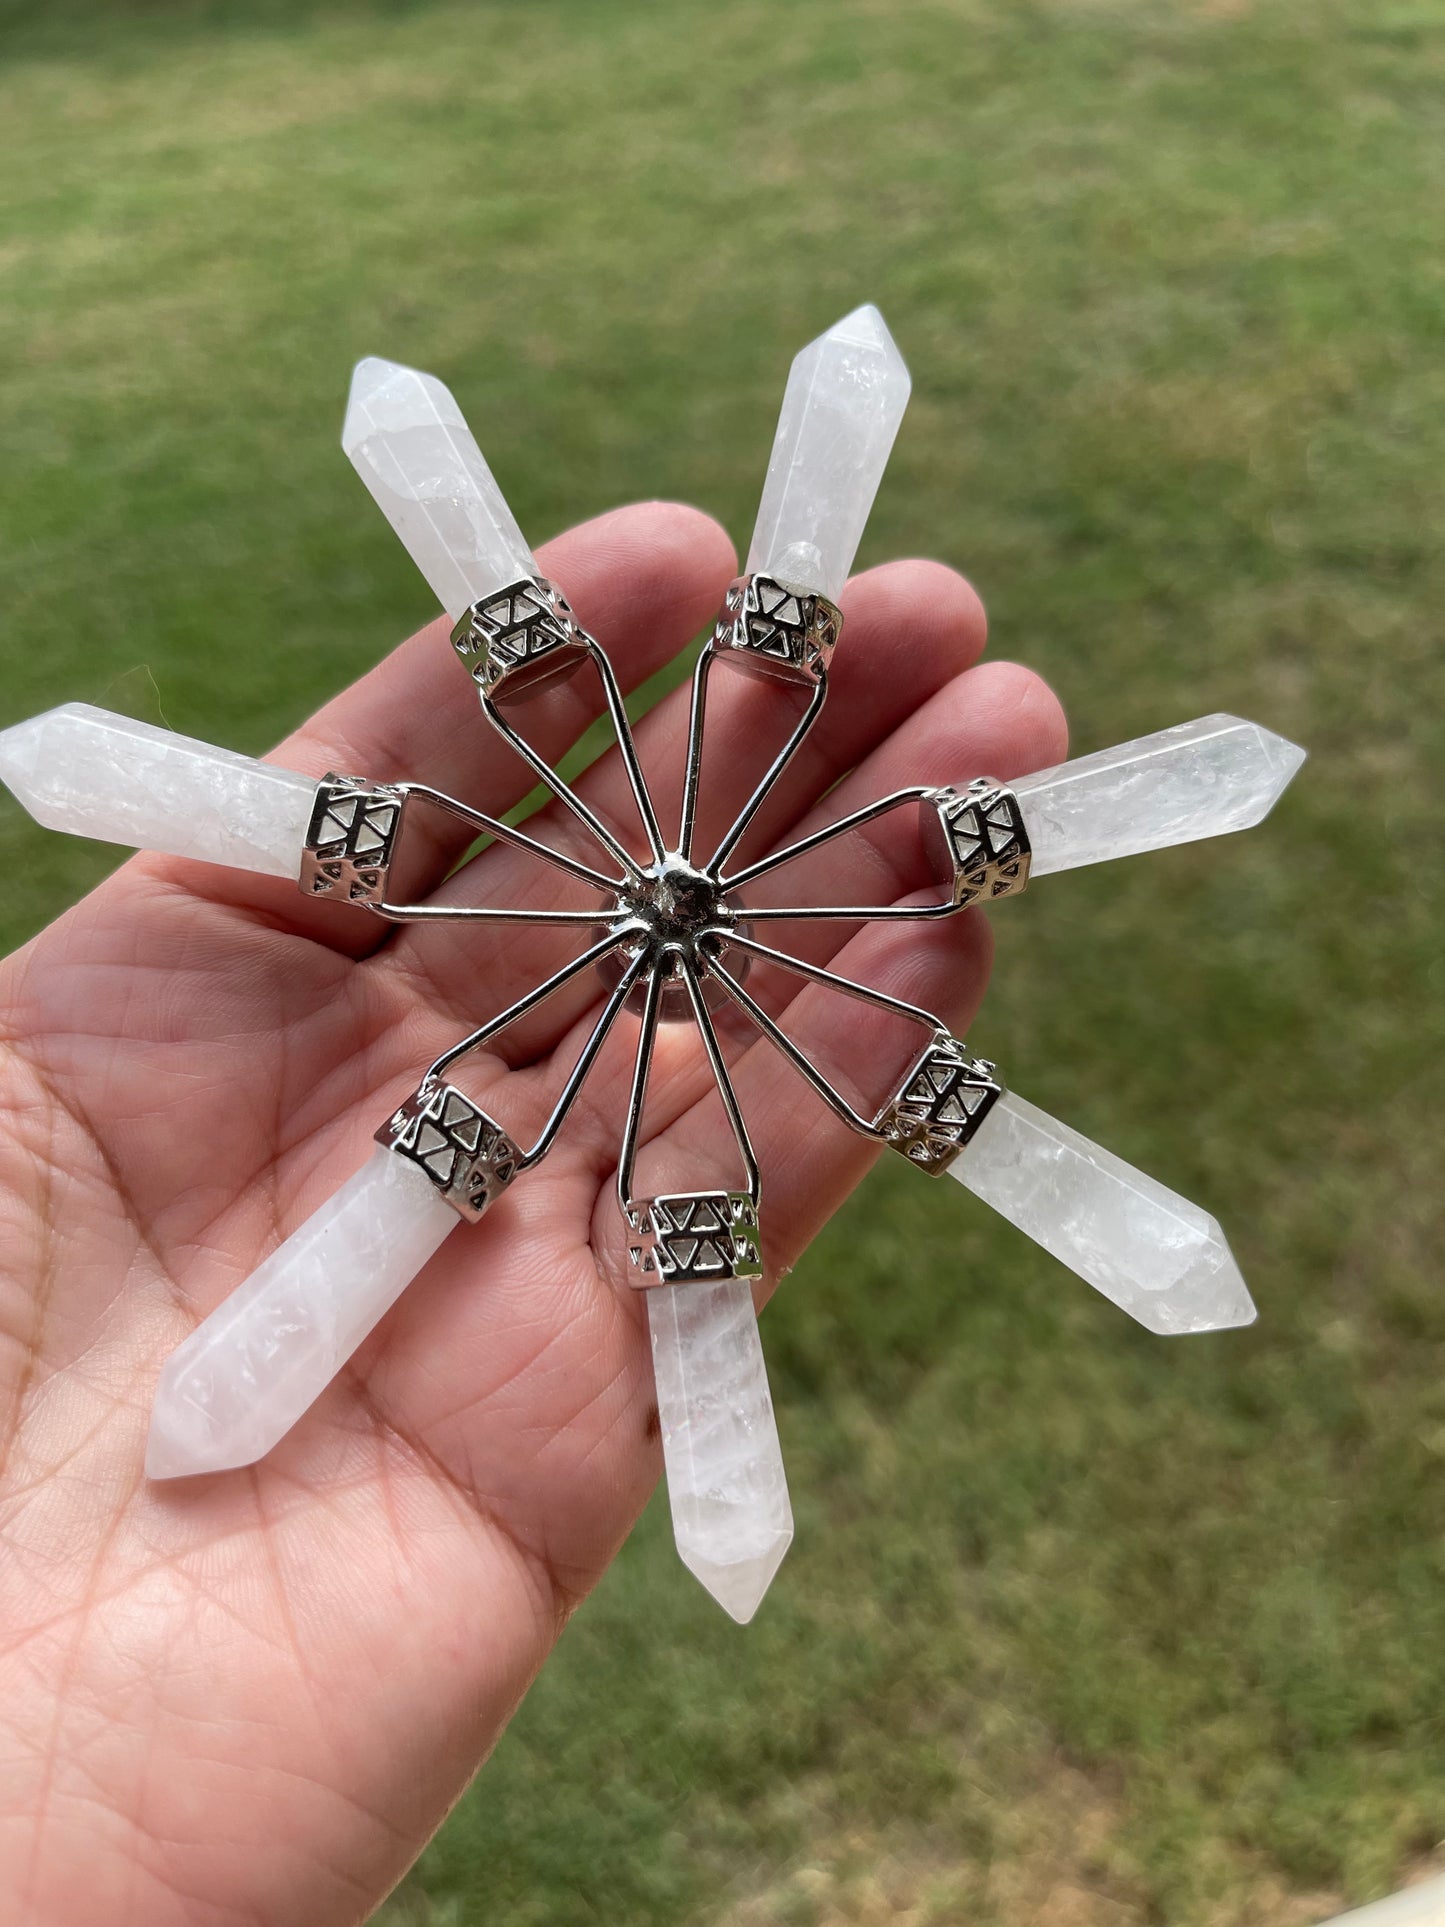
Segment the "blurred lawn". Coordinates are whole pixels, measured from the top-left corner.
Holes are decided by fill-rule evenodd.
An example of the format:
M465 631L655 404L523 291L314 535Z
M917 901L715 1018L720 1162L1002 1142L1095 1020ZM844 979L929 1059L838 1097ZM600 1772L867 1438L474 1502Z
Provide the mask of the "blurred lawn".
M335 447L350 361L373 351L439 370L454 386L534 535L636 494L688 495L747 535L788 356L859 299L878 299L915 371L915 400L863 552L930 551L968 568L991 606L996 649L1034 662L1064 694L1081 751L1218 708L1255 716L1310 746L1314 759L1271 823L1253 836L1054 880L998 915L999 978L973 1039L1032 1096L1221 1214L1263 1311L1254 1331L1176 1346L1151 1339L958 1193L881 1171L802 1267L766 1322L799 1539L759 1623L738 1633L675 1565L656 1504L460 1810L381 1918L391 1927L472 1923L1040 1923L1042 1927L1223 1927L1304 1921L1386 1890L1435 1854L1445 1830L1445 1298L1439 1288L1440 853L1445 352L1445 6L1438 0L757 1L754 5L70 5L0 6L0 568L5 721L82 697L258 750L428 613L427 594ZM50 837L1 809L6 939L17 942L107 868L115 853Z

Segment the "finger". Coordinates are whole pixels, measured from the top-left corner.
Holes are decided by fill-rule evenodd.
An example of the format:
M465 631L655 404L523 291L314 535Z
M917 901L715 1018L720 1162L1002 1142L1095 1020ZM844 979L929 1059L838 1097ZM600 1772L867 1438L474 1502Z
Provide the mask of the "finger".
M334 769L375 781L422 780L492 815L502 815L535 787L535 777L481 716L475 687L457 660L443 618L428 625L327 705L273 752L270 760L316 777ZM670 660L713 614L736 565L730 541L717 522L682 504L645 503L613 511L558 537L539 552L539 567L562 587L582 623L604 644L623 689L634 688ZM371 953L387 940L390 926L345 906L307 901L282 882L191 866L186 877L201 892L251 910L357 957ZM475 833L440 813L418 806L410 812L405 837L409 887L424 896L472 840ZM582 674L551 691L539 717L539 749L552 760L561 758L599 713L602 697L596 677Z
M838 669L824 716L768 805L768 820L781 825L852 767L874 754L887 736L979 656L986 634L979 598L961 576L939 564L909 561L885 565L858 578L844 593L848 614ZM586 935L461 924L403 930L376 960L377 969L400 973L464 1025L496 1010L581 948ZM516 904L538 911L598 902L575 882L503 847L490 849L447 883L438 901ZM688 726L689 692L678 689L643 719L636 736L665 823L676 823ZM722 765L741 760L766 725L781 742L789 724L778 710L777 684L739 679L738 700L709 713L710 756ZM550 1047L579 1013L587 987L561 995L502 1047L515 1063ZM626 776L614 750L598 760L578 783L579 792L607 819L619 822L626 805ZM699 810L699 850L720 836L728 818ZM488 1011L477 1012L478 986L485 985ZM549 835L553 812L542 813L540 834Z

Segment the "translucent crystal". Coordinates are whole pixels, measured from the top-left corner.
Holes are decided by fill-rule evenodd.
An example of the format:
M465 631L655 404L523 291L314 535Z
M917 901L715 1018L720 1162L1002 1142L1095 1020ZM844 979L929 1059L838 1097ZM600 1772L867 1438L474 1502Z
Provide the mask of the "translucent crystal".
M342 435L343 449L444 608L454 620L476 601L536 571L534 558L454 398L437 378L375 357L356 364Z
M0 732L0 776L31 815L46 827L101 840L282 876L296 877L317 786L314 779L123 716L82 704L67 704Z
M879 311L871 305L858 308L801 351L792 363L746 568L772 575L794 587L820 593L835 601L848 576L910 394L910 376Z
M1255 723L1221 713L1175 727L1021 778L1012 785L1021 802L1032 849L1031 873L1033 877L1252 827L1266 816L1305 759L1304 750Z
M746 1280L651 1289L646 1293L669 1497L677 1550L684 1563L734 1619L745 1624L755 1613L793 1538L793 1521L751 1289Z
M1199 1208L1011 1092L995 1103L972 1141L948 1169L957 1180L1148 1329L1165 1334L1200 1332L1250 1324L1256 1310L1217 1222Z
M304 1414L460 1219L421 1170L380 1145L368 1162L303 1224L176 1349L162 1369L150 1426L145 1469L151 1478L167 1478L245 1466L264 1456Z

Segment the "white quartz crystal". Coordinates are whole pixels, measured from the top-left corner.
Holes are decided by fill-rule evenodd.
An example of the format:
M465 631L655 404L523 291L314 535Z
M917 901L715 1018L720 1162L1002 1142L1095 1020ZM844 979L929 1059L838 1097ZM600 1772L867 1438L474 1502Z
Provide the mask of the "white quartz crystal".
M1252 827L1266 816L1305 759L1304 750L1255 723L1221 713L1172 728L1027 776L1014 783L1032 848L1031 873L1034 877Z
M685 1564L734 1619L743 1624L753 1617L792 1540L793 1521L751 1288L746 1281L653 1288L646 1293L668 1489L677 1551Z
M0 776L32 816L46 827L110 842L282 876L296 878L317 785L314 779L133 719L84 704L67 704L0 732Z
M1005 1093L991 1109L974 1138L948 1169L957 1180L1148 1329L1165 1334L1202 1332L1250 1324L1256 1310L1217 1222L1198 1207L1012 1093Z
M453 396L437 378L375 357L356 364L342 435L343 448L441 604L454 620L475 602L512 582L536 574L535 560Z
M910 394L911 378L879 311L871 305L858 308L799 352L791 367L746 569L769 574L793 587L821 593L835 602L850 570Z
M162 1369L151 1421L145 1470L154 1479L244 1467L265 1455L299 1420L460 1220L421 1170L381 1145L367 1163L303 1224L176 1349Z

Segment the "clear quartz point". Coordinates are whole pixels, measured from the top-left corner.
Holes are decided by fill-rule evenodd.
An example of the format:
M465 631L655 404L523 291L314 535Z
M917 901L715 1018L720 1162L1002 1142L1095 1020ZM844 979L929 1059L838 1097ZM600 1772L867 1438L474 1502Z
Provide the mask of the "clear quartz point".
M460 1220L421 1170L379 1145L367 1163L267 1258L171 1355L162 1370L152 1414L146 1457L147 1475L158 1480L249 1465L267 1454L304 1414Z
M342 434L342 447L445 610L454 620L478 600L537 571L534 558L453 396L437 378L379 358L366 358L355 367Z
M1009 1091L990 1109L975 1137L948 1169L954 1178L1149 1330L1163 1334L1197 1333L1246 1325L1256 1319L1255 1307L1217 1221L1192 1203Z
M45 827L91 838L281 876L297 877L317 785L314 779L152 725L84 704L67 704L0 732L0 776L31 815Z
M685 1564L734 1619L745 1624L753 1617L793 1539L793 1520L751 1288L744 1279L714 1285L700 1284L651 1289L646 1293L667 1483L677 1551Z
M769 574L792 586L837 600L851 567L911 391L910 375L876 306L858 307L801 351L792 362L747 563L748 572Z
M1023 777L1012 785L1021 803L1032 850L1032 877L1250 828L1264 819L1305 759L1306 751L1260 725L1218 713Z

